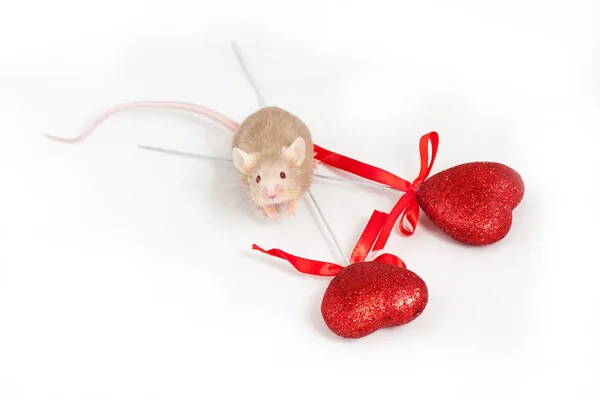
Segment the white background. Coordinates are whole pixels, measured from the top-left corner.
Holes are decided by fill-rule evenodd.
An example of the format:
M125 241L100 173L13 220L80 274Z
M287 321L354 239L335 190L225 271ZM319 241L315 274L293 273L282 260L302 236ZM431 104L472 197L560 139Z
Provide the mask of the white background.
M577 400L600 399L600 324L597 243L597 149L600 126L600 11L597 1L341 1L163 1L105 0L98 2L57 0L4 2L0 16L0 399L219 399L223 398L302 399L529 399L553 395ZM440 133L440 147L433 173L463 162L490 160L513 166L524 178L526 193L508 237L496 245L480 248L464 247L445 237L422 215L415 236L405 239L394 230L386 250L398 255L428 283L431 301L420 318L403 327L383 330L357 341L338 338L325 327L320 314L320 301L330 279L303 275L284 262L250 250L252 243L322 260L341 261L309 202L302 202L295 219L272 222L246 208L235 170L226 165L140 150L141 143L228 157L231 133L191 114L137 110L113 116L79 146L46 141L44 133L74 138L107 108L131 100L180 100L210 106L239 121L256 109L256 100L229 46L236 39L267 101L295 112L310 126L316 143L381 167L411 180L418 174L418 139L432 129ZM313 191L346 252L350 252L374 207L388 212L399 196L395 192L316 182Z

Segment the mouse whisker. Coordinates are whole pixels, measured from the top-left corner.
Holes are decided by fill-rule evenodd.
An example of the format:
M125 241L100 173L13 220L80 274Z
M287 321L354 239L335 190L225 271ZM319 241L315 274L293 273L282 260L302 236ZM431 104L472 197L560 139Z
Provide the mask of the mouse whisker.
M258 205L257 202L259 199L254 197L249 199L240 205L242 206L240 207L249 207L249 206ZM251 208L253 207L250 207Z

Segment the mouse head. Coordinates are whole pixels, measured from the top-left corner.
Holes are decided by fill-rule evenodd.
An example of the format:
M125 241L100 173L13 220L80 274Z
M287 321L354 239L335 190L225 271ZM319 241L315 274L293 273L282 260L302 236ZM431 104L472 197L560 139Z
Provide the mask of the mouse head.
M247 153L236 147L233 151L233 161L235 166L244 176L244 182L252 199L261 206L283 202L298 197L300 183L309 177L302 177L303 172L299 168L306 158L306 142L299 136L293 143L280 149L267 149L260 152Z

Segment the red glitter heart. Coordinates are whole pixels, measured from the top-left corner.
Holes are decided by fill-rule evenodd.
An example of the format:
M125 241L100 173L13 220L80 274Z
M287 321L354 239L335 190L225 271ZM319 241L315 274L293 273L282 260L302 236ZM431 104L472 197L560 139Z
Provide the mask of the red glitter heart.
M345 338L358 338L366 336L382 328L403 325L416 319L424 310L428 301L428 290L424 281L415 273L407 269L394 265L377 262L360 262L345 267L333 278L324 295L321 307L322 315L326 324L333 333Z
M522 178L517 172L503 164L492 162L473 162L455 166L436 174L425 180L417 189L417 201L424 213L440 228L449 236L463 243L474 245L485 245L497 242L504 238L509 232L512 222L512 212L520 203L524 194L524 184Z

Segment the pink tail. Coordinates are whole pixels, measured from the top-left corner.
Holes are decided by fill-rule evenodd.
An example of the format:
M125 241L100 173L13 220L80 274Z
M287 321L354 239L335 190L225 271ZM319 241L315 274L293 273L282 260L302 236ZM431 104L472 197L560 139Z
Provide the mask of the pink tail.
M116 106L109 110L99 118L80 136L72 139L58 137L50 135L45 135L50 139L65 143L70 143L72 144L81 142L87 138L100 124L112 115L118 112L136 108L150 108L165 109L189 111L206 117L220 124L234 133L238 130L239 124L227 117L215 111L202 106L191 103L181 102L151 101L139 101Z

